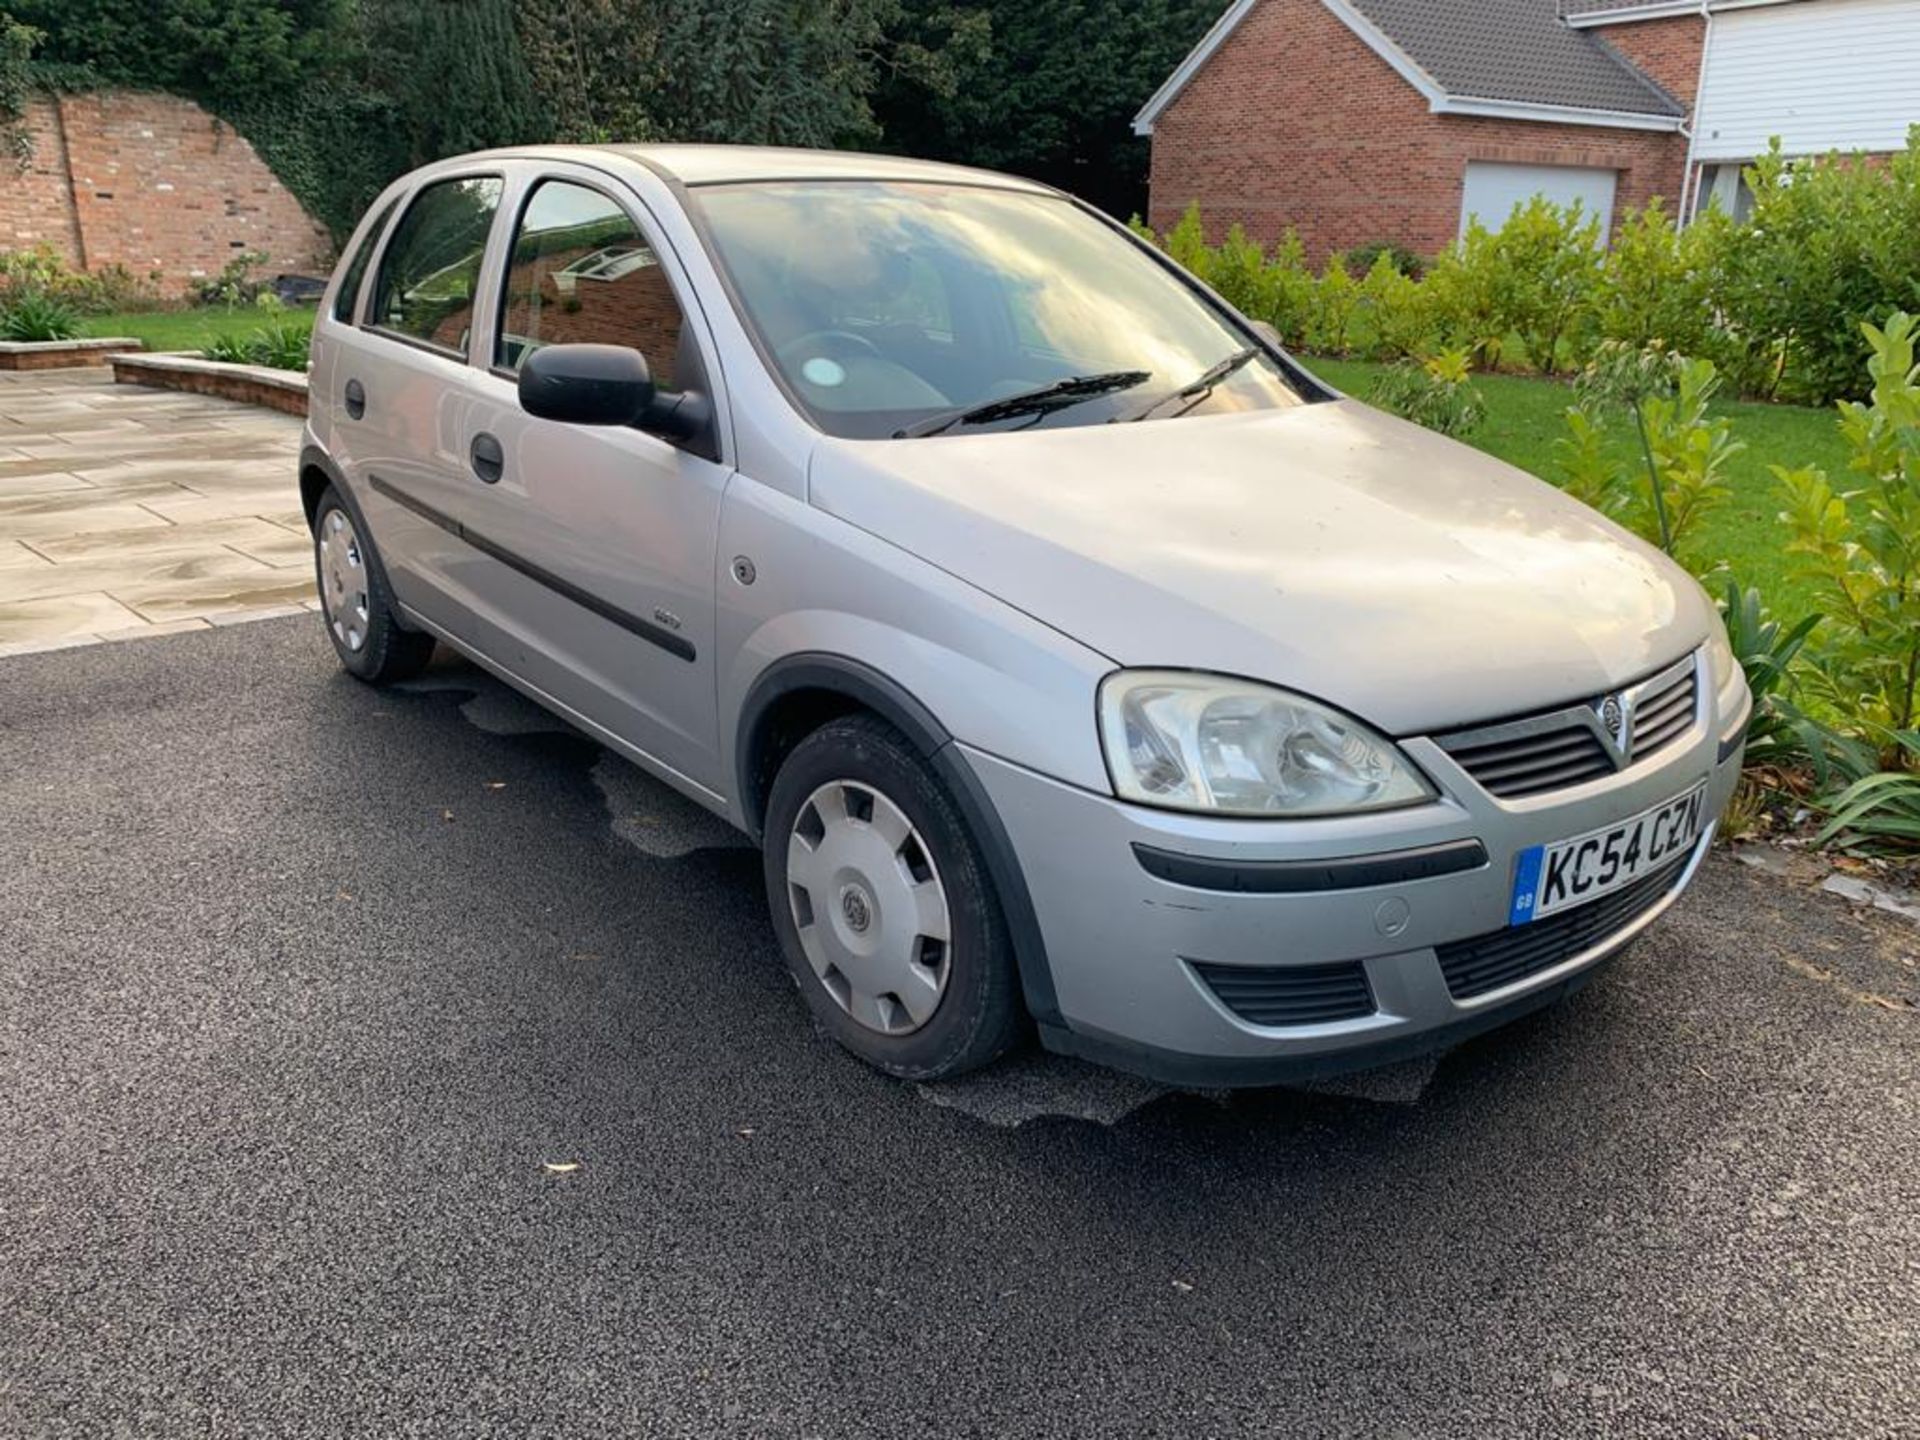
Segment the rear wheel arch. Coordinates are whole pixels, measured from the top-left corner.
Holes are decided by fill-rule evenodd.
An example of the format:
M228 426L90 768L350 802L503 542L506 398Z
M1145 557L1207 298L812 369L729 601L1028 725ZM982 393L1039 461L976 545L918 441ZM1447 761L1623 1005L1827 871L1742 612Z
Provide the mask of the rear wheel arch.
M299 485L303 512L310 530L314 526L320 499L330 484L351 508L352 502L343 478L338 470L319 448L309 444L302 450L299 469Z
M781 763L805 737L835 718L866 712L890 724L925 758L959 809L980 848L1011 934L1028 1013L1043 1026L1060 1024L1058 1004L1035 911L1012 843L987 793L932 710L898 682L864 662L828 653L807 653L786 657L769 666L750 688L738 722L735 766L740 819L757 842L763 840L767 798Z

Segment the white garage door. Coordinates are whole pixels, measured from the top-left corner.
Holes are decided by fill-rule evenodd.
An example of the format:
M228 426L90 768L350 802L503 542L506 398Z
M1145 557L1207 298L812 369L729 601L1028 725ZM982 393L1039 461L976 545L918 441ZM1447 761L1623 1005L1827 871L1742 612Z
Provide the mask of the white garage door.
M1610 232L1617 172L1605 169L1470 161L1467 166L1460 232L1464 234L1470 219L1477 217L1486 230L1499 231L1516 206L1539 194L1564 207L1580 201L1587 215L1599 217L1602 237Z

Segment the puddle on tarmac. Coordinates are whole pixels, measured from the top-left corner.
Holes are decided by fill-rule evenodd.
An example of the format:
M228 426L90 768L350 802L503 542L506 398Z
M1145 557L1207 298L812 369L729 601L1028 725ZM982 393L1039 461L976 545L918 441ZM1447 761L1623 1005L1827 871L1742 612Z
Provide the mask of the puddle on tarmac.
M1103 1126L1115 1126L1143 1107L1166 1096L1181 1094L1223 1105L1231 1104L1231 1091L1183 1090L1044 1052L1031 1052L1001 1061L985 1070L956 1080L916 1086L919 1095L937 1105L957 1110L992 1126L1015 1127L1041 1119L1075 1119ZM1437 1056L1293 1087L1298 1092L1402 1106L1418 1104L1438 1066Z
M1146 1106L1169 1095L1185 1094L1223 1105L1231 1102L1231 1091L1186 1091L1035 1049L958 1080L915 1086L921 1098L994 1126L1015 1127L1043 1119L1072 1119L1103 1126L1114 1126ZM677 860L702 850L751 848L746 836L623 758L603 748L589 773L605 804L613 834L654 860ZM483 732L501 736L578 732L518 692L471 669L429 674L396 688L416 693L459 693L461 716ZM1304 1092L1399 1106L1418 1104L1438 1066L1438 1057L1429 1058L1290 1088ZM757 884L749 903L761 903Z

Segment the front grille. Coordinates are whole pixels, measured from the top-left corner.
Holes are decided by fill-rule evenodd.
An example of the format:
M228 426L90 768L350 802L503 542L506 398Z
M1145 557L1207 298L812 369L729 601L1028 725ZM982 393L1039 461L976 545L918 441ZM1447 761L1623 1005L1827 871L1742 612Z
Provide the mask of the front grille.
M1239 967L1191 962L1195 973L1233 1014L1251 1023L1269 1027L1297 1027L1360 1019L1377 1012L1364 966L1357 962L1316 966L1270 967Z
M1517 798L1555 790L1612 774L1616 769L1609 752L1596 733L1582 720L1570 719L1564 728L1541 731L1526 736L1454 748L1445 738L1440 742L1456 762L1492 795L1503 798Z
M1697 712L1697 673L1691 659L1625 692L1633 714L1630 755L1619 760L1603 737L1601 702L1436 737L1436 743L1489 793L1506 800L1546 793L1608 776L1627 764L1653 756L1678 741L1690 727Z
M1683 735L1693 721L1697 706L1697 675L1690 665L1684 674L1675 678L1659 689L1646 692L1637 699L1634 714L1632 756L1636 760L1658 753Z
M1435 948L1449 989L1455 999L1466 999L1488 993L1546 970L1606 940L1654 907L1674 890L1689 861L1686 856L1595 902L1528 924Z

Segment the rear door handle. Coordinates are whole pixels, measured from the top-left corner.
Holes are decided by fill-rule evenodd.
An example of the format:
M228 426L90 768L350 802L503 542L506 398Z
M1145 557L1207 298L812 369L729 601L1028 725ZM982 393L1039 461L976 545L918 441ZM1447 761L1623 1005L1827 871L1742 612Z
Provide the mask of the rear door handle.
M366 395L363 385L356 379L349 379L344 386L344 406L349 417L356 420L363 418L366 408Z
M489 433L482 432L475 435L470 446L470 464L477 477L487 484L498 483L504 472L504 453L499 441Z

